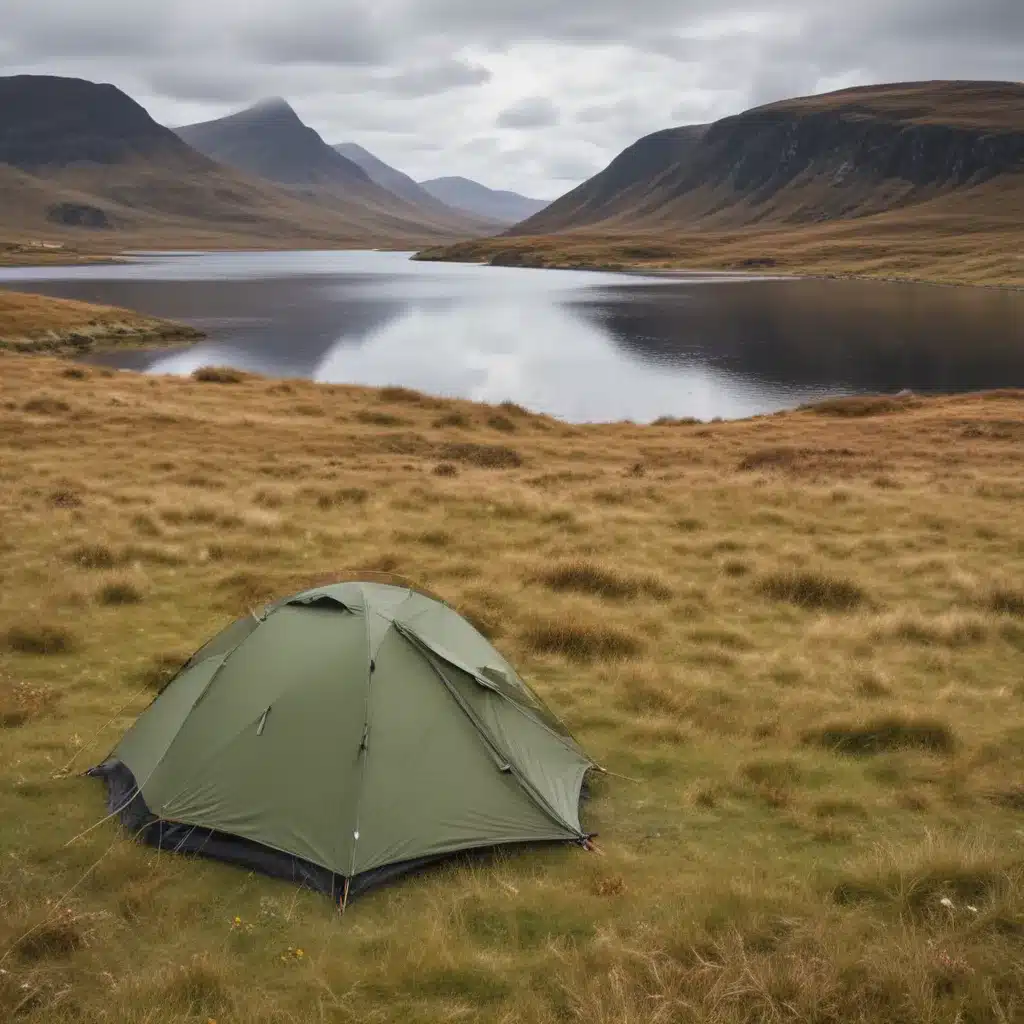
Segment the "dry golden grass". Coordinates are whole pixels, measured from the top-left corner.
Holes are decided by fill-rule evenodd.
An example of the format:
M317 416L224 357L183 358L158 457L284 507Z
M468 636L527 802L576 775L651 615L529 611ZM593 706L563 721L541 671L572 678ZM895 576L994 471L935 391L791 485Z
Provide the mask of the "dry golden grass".
M0 289L0 351L11 350L18 352L46 352L56 354L80 353L102 347L162 343L183 343L197 340L203 336L201 332L183 325L119 308L16 292Z
M1024 1012L1024 894L1019 834L1024 798L1024 499L1019 438L1024 392L863 406L871 415L824 414L814 409L726 424L573 426L517 410L383 391L241 377L228 386L185 378L148 379L7 353L0 363L0 1020L54 1024L461 1020L627 1024L666 1022L1011 1022ZM101 758L188 656L231 618L275 596L368 569L408 575L447 598L489 634L602 764L626 778L598 777L584 814L599 851L549 847L443 866L368 895L340 917L327 900L226 865L152 852L105 823L102 787L77 773ZM505 416L515 432L488 424Z

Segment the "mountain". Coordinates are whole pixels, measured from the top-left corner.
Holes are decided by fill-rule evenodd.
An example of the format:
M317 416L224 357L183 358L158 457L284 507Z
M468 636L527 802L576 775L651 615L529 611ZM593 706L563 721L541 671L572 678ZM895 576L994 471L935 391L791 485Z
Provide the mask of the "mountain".
M176 133L189 145L213 159L258 177L288 185L339 185L375 193L370 177L362 168L327 145L316 131L304 124L289 104L280 97L261 101L246 109L219 119L177 128Z
M472 236L467 224L425 215L374 184L365 172L327 147L333 178L329 195L314 186L284 186L226 166L192 148L176 133L156 122L138 103L112 85L54 76L18 75L0 79L0 235L87 239L92 247L253 245L306 247L383 246L402 248ZM271 109L270 114L281 119L282 111Z
M251 175L288 187L308 201L344 212L347 203L356 202L381 219L381 229L386 235L472 237L493 232L495 225L444 206L427 194L408 197L381 184L358 163L327 144L315 130L303 123L291 106L282 98L270 98L221 119L177 128L177 134L187 143L209 157Z
M421 182L421 186L431 195L446 205L504 224L515 224L535 214L547 206L545 201L532 199L510 191L494 190L463 177L442 177Z
M360 167L377 184L410 202L421 204L429 208L444 206L412 178L383 161L356 143L342 143L331 147L338 153Z
M971 190L1008 175L1024 185L1024 84L991 82L928 82L858 88L769 104L709 125L669 129L643 138L623 152L603 171L511 230L510 234L531 235L582 229L729 227L770 223L807 224L879 214Z

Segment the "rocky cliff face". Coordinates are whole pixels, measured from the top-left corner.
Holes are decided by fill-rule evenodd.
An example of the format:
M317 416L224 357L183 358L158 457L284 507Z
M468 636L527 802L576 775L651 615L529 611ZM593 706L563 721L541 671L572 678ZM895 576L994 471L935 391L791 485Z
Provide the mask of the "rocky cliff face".
M1024 86L1007 83L927 83L920 85L855 90L766 106L702 127L673 129L645 137L622 153L607 169L514 230L515 234L547 233L586 226L692 226L696 224L735 225L771 220L795 223L864 215L922 201L957 190L968 189L1008 174L1024 186Z

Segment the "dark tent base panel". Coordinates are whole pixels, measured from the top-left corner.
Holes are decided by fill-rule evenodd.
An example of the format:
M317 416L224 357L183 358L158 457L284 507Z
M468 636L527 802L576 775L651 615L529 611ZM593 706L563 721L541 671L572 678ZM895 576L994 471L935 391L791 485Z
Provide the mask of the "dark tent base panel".
M113 760L87 770L86 775L101 778L106 784L108 809L134 837L155 848L180 853L189 853L239 865L268 876L292 882L330 897L339 904L345 896L345 877L297 856L278 851L254 841L215 830L162 820L153 815L144 801L133 774L121 761ZM384 866L355 875L349 881L347 901L394 879L443 860L491 855L498 847L489 846L478 849L418 858ZM587 781L585 777L580 801L587 798ZM537 844L511 844L517 846Z

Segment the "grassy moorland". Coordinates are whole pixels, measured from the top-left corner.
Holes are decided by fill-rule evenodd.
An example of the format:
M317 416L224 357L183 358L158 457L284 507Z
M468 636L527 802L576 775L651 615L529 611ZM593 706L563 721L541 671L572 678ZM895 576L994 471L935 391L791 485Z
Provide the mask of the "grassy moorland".
M29 353L76 354L107 347L184 343L196 341L203 336L202 332L184 325L120 308L76 301L0 290L0 350Z
M943 399L853 399L738 423L572 426L513 407L437 400L398 388L371 390L199 371L196 379L150 379L7 353L0 367L0 1019L51 1024L478 1020L512 1022L1010 1022L1024 1014L1024 584L1024 391ZM626 778L600 778L584 818L599 835L597 852L552 847L429 872L364 897L340 916L324 898L223 865L156 853L126 840L104 816L102 787L77 773L103 757L173 668L221 626L260 600L356 569L403 573L443 594L488 632L603 763Z

